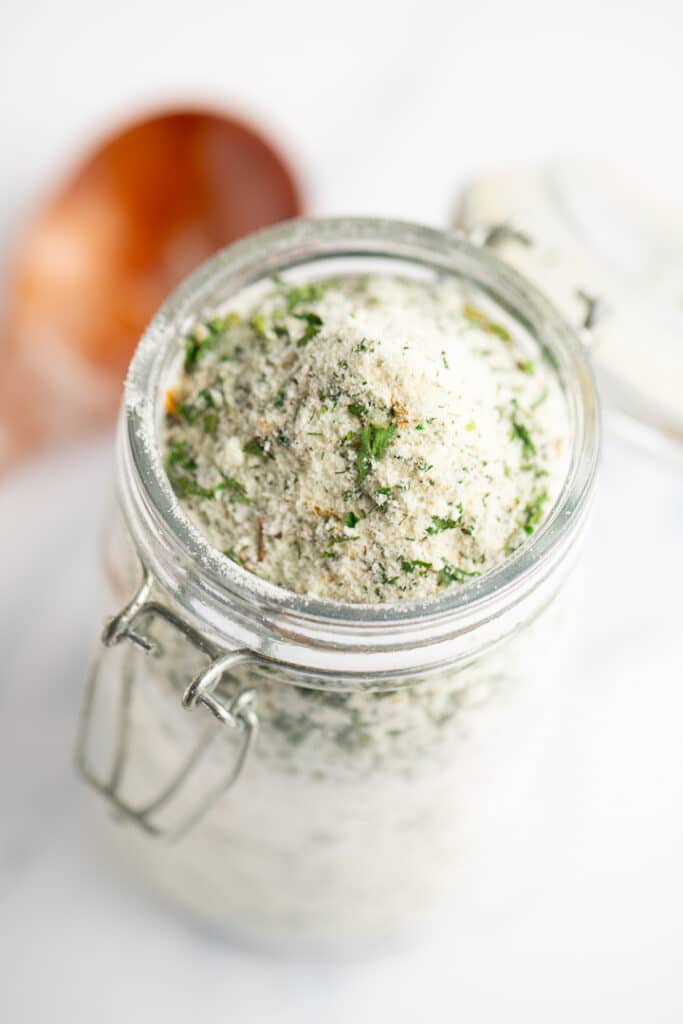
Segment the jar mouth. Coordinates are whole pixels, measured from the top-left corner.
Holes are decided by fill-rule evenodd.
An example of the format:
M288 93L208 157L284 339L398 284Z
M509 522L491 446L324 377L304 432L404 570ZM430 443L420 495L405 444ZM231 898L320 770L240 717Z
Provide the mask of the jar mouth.
M228 646L247 646L267 657L286 655L285 660L311 665L310 646L353 653L360 661L375 653L404 650L403 661L417 663L407 652L421 647L429 663L443 658L450 642L516 606L563 562L579 533L595 476L599 447L599 419L597 395L588 359L579 338L542 294L491 252L456 234L398 221L368 218L298 219L261 231L225 249L199 267L162 306L140 341L128 373L119 436L120 485L125 515L140 557L167 592L193 618ZM183 510L168 481L158 443L159 409L169 362L189 326L247 286L278 273L327 261L381 261L457 277L481 290L519 322L552 358L564 388L572 437L569 467L560 495L544 523L511 557L479 578L426 599L385 604L354 604L308 597L277 586L235 565L209 544Z

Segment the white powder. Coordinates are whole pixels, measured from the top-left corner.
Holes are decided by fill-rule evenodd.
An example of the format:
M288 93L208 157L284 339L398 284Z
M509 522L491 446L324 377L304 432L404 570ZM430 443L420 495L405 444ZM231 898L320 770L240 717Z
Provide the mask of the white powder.
M113 836L140 862L152 885L214 926L260 941L324 950L344 946L358 951L358 945L401 930L410 935L422 918L451 907L458 897L486 885L487 863L494 862L518 827L518 815L543 742L546 719L571 639L571 616L579 603L573 589L565 588L533 623L464 667L451 667L414 681L416 685L390 693L351 691L299 688L284 666L267 674L256 664L240 664L225 681L224 702L244 687L253 688L260 728L241 779L181 841L165 845L112 815ZM197 744L206 743L207 716L200 708L188 715L179 703L184 688L203 663L201 656L161 620L153 628L165 654L152 658L131 644L116 649L122 660L104 664L120 677L102 679L99 708L105 731L117 720L121 685L132 685L127 721L130 731L121 796L137 809L164 791ZM152 816L159 825L179 823L234 762L242 737L225 731L177 798ZM134 575L111 599L119 608L134 585Z
M534 531L552 508L566 474L569 427L565 400L556 372L518 325L452 280L429 284L396 276L351 277L299 288L276 283L243 292L219 318L197 327L187 341L186 367L168 395L163 443L167 472L183 507L213 545L260 576L297 592L351 602L390 602L436 595L496 566ZM417 675L406 688L375 693L322 675L310 690L284 665L245 660L225 674L216 695L226 704L244 688L252 690L259 731L240 779L179 842L165 846L128 827L116 829L121 841L135 851L155 885L213 924L264 939L320 948L375 938L405 927L474 885L488 855L503 848L534 766L548 701L562 665L574 595L567 589L503 643L482 651L474 660ZM172 801L157 801L208 735L206 709L181 710L181 694L206 661L177 631L160 619L150 628L162 651L156 658L124 644L104 669L121 678L102 681L105 727L110 728L124 686L128 735L121 797L136 808L157 800L156 823L176 825L235 763L244 736L221 727L213 747ZM122 607L135 585L135 565L112 578L112 607ZM130 540L120 519L112 543L112 563L124 567Z
M394 602L431 596L491 569L522 543L549 512L566 475L569 427L563 393L554 371L518 326L478 300L472 305L454 279L431 283L385 275L326 280L298 288L279 283L246 290L232 304L230 313L197 328L188 341L185 369L168 397L164 443L167 471L184 508L216 548L265 579L302 594L350 602Z

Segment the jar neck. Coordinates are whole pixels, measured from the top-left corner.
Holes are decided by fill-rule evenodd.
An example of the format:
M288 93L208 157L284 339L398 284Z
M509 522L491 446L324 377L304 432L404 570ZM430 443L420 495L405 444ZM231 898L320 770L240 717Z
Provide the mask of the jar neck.
M223 648L245 648L260 658L286 663L290 671L317 679L328 674L374 685L383 677L398 679L469 660L524 626L549 602L571 566L584 523L595 474L598 448L598 412L592 376L579 341L543 297L489 252L452 235L406 224L365 219L293 222L261 233L233 246L199 268L160 310L143 338L131 366L118 437L119 489L125 520L141 559L174 609ZM453 275L482 290L524 326L553 358L566 393L572 438L572 454L567 479L554 510L535 535L500 567L438 598L392 605L351 605L310 599L273 586L230 562L209 547L181 510L166 478L158 449L159 412L165 383L188 326L250 283L303 265L311 269L322 260L344 264L383 260L425 270Z

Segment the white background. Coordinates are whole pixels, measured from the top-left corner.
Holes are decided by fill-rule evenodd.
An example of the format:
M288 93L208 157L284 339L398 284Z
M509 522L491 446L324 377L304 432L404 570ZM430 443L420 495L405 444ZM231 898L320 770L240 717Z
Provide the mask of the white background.
M683 1017L683 655L683 482L678 472L609 438L588 549L588 596L572 685L558 693L557 720L528 814L511 839L495 886L440 932L411 947L339 965L278 961L224 946L178 921L109 862L96 837L97 808L75 781L69 759L79 690L96 618L98 527L110 480L108 444L92 442L27 467L0 487L0 1020L18 1024L139 1021L408 1022L648 1022L679 1024ZM30 205L98 131L133 112L166 99L216 99L268 126L303 174L312 213L383 213L444 225L465 180L491 164L563 154L605 155L645 170L653 182L680 190L683 7L675 3L383 2L310 3L126 2L7 0L0 8L0 256Z

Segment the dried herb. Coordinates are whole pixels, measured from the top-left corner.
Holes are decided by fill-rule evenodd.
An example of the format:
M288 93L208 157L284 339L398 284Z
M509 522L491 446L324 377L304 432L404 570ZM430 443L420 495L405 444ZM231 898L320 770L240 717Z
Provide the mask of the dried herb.
M322 285L311 284L308 285L293 287L287 291L285 297L286 301L287 313L291 314L302 303L314 302L323 297L324 289Z
M175 441L170 444L165 466L169 481L176 495L180 497L195 496L214 498L217 492L217 488L203 488L197 482L194 473L197 468L197 461L188 441Z
M307 312L303 313L293 313L295 317L308 323L304 332L297 341L297 347L303 347L319 333L322 326L323 322L319 315L312 312Z
M266 317L262 314L258 314L251 319L251 326L255 332L262 340L268 340Z
M469 579L481 575L477 572L469 572L445 562L443 566L439 571L438 576L438 580L441 585L448 586L453 582L464 583Z
M244 567L245 564L241 557L237 554L233 548L223 551L224 555L232 561L241 567Z
M526 459L536 455L536 448L531 438L528 428L515 417L512 420L512 437L521 440L523 447L523 454Z
M251 499L249 497L243 484L231 477L228 476L223 478L224 482L223 485L218 486L223 490L229 490L234 499L241 503L250 503Z
M406 560L401 561L401 567L404 572L411 574L417 570L422 570L424 574L432 569L432 563L430 562L419 560Z
M186 372L191 373L195 368L202 355L215 344L216 336L211 333L204 339L200 339L194 331L185 338L185 349L184 368Z
M360 486L372 470L377 461L383 456L396 431L396 426L392 424L385 426L370 422L364 425L357 437L357 482Z
M463 308L463 314L469 323L486 332L496 336L509 343L512 339L509 331L502 325L490 319L486 314L469 304L465 304Z
M524 518L522 522L522 527L527 534L531 535L534 531L536 526L540 523L543 513L543 508L548 498L548 493L544 490L531 502L524 508Z
M267 441L261 437L256 436L243 445L243 451L247 454L259 456L263 458L274 459L274 455L268 447Z
M458 527L459 519L455 520L451 518L443 518L436 516L432 516L432 524L427 529L427 534L432 535L448 530Z

